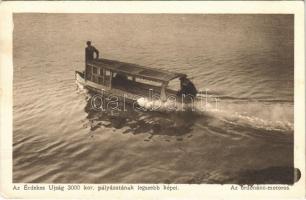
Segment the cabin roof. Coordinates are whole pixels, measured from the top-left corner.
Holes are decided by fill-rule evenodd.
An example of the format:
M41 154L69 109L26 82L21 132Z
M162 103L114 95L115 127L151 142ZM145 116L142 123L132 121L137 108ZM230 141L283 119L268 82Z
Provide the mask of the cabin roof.
M154 81L163 82L168 82L171 80L185 76L187 75L181 73L177 73L171 72L164 70L156 69L142 66L135 64L127 63L113 60L103 59L98 59L90 61L86 64L93 66L110 70L114 72L120 73L137 77Z

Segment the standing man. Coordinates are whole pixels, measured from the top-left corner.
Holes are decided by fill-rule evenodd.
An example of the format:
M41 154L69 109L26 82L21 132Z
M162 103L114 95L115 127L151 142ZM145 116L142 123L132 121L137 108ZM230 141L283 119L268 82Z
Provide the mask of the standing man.
M93 60L94 58L94 53L96 53L96 57L95 59L98 59L99 57L99 52L95 47L91 45L91 41L87 41L87 46L85 50L85 62L87 63L89 61Z

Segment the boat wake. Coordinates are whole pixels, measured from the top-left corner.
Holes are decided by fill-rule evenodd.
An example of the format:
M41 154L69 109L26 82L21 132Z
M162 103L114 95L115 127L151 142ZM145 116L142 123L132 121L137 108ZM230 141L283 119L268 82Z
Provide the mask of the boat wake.
M198 112L213 116L227 123L237 126L251 127L255 129L265 130L270 131L276 131L286 133L293 133L294 128L293 123L293 108L289 108L285 105L274 105L264 106L259 103L249 103L245 104L239 104L241 105L233 104L228 104L225 108L225 106L217 109L213 108L214 109L199 110Z
M141 98L136 102L147 111L151 111L174 112L191 111L195 112L200 115L205 116L215 117L225 122L233 125L242 126L248 126L252 127L256 129L262 129L270 131L293 132L294 128L293 123L293 105L287 102L278 101L280 102L272 101L239 101L223 100L219 102L210 102L196 101L192 104L182 104L172 101L167 101L163 102L159 100L150 101L144 98Z
M158 120L154 122L156 117L151 113L161 112L165 114L178 115L182 116L182 113L193 113L193 115L205 118L213 118L232 126L241 127L248 127L252 129L268 131L275 131L285 133L293 133L294 129L293 118L293 105L291 102L275 101L247 101L245 100L241 101L229 99L222 99L218 102L211 101L207 102L203 101L196 101L192 104L184 104L168 100L164 102L160 100L150 100L146 98L140 98L136 101L139 106L136 111L150 112L153 117L151 120L155 127L159 124ZM78 92L85 93L87 94L86 101L89 102L92 96L83 86L82 84L77 84ZM124 113L123 116L128 117L134 112L129 111L128 114ZM113 118L114 112L110 112ZM163 116L159 117L163 119Z

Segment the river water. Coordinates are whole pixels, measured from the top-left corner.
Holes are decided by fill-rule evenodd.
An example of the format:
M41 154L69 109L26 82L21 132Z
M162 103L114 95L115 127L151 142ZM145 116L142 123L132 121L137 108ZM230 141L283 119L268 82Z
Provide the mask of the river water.
M151 15L131 14L14 14L13 51L14 74L13 89L13 182L59 183L289 183L292 178L290 169L293 165L293 82L294 78L293 33L293 17L289 15L197 15L183 14L177 15L155 14ZM215 109L193 112L142 112L130 111L117 115L107 112L95 112L90 107L90 93L78 87L74 79L74 70L84 70L84 49L86 40L91 40L94 46L99 49L102 57L188 74L199 90L208 91L212 98L218 98L218 104Z

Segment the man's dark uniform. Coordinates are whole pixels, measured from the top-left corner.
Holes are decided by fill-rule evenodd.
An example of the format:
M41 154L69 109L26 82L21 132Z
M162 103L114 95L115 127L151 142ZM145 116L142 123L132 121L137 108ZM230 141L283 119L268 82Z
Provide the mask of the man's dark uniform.
M85 50L85 60L86 62L94 59L94 53L96 53L98 59L99 55L99 52L94 46L88 45Z
M96 53L96 59L100 58L99 57L99 51L93 46L92 46L90 41L87 41L87 47L85 49L85 59L86 67L85 74L86 79L90 79L91 78L90 75L91 67L88 66L87 63L88 62L92 60L94 60L94 53Z
M181 79L181 89L178 93L177 95L180 96L184 95L188 95L194 98L197 94L197 90L193 83L188 79L184 77L182 78Z
M182 90L182 94L189 95L190 95L194 97L196 96L197 92L197 91L194 85L191 81L187 81L189 82L184 86L183 86Z

